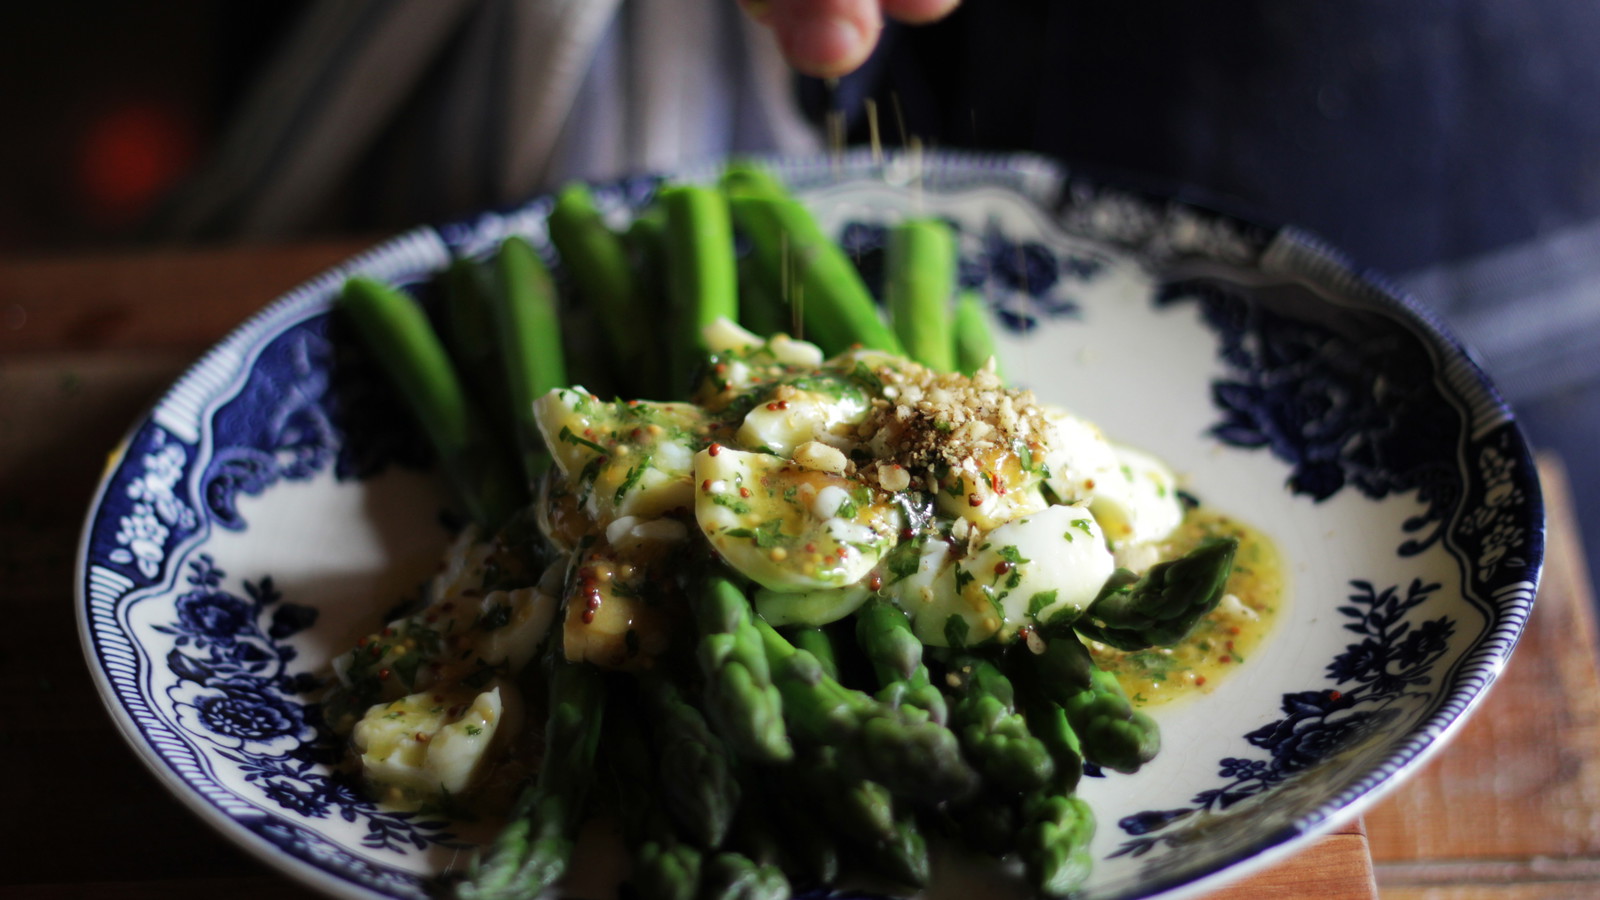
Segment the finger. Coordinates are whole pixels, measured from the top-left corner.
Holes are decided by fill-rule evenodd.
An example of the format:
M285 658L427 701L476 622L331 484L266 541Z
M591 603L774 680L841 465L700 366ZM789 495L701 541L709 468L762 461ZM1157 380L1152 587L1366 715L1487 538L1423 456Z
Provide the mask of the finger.
M879 38L883 26L880 8L876 0L768 0L766 13L768 23L776 34L781 51L790 64L801 73L821 78L839 77L859 67L871 53Z
M884 14L888 17L907 24L927 24L946 17L959 5L960 0L882 0L881 5Z

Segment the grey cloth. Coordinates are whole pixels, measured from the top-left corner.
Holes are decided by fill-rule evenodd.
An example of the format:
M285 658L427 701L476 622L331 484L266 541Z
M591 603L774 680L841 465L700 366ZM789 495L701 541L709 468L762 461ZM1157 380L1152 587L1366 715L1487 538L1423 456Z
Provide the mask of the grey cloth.
M768 32L747 20L733 3L702 0L326 0L310 8L243 103L214 157L175 194L155 228L162 237L270 237L319 230L397 227L502 206L574 178L607 178L749 152L814 152L821 142L795 105L790 74Z

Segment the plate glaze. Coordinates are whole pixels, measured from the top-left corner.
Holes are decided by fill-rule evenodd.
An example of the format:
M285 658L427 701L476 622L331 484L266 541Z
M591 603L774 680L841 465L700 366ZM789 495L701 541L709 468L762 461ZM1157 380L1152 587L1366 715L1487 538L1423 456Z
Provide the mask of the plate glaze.
M1152 451L1178 469L1186 491L1269 534L1283 555L1288 597L1273 635L1210 693L1150 709L1165 737L1162 754L1135 776L1090 771L1081 788L1100 819L1087 898L1190 895L1275 859L1359 810L1436 750L1501 670L1531 607L1543 551L1543 514L1534 465L1510 414L1468 354L1427 312L1309 236L1083 180L1037 157L936 155L875 161L864 155L773 163L874 281L880 278L885 225L911 213L944 216L961 229L962 283L987 297L1007 378L1102 425L1114 439ZM448 538L440 491L419 438L365 356L329 313L330 299L346 275L360 271L429 294L428 280L456 254L487 254L506 234L523 234L546 251L546 197L517 209L403 235L296 289L241 326L175 383L120 447L87 518L77 567L78 615L88 662L125 738L180 799L247 849L305 883L341 897L423 896L430 877L462 862L486 826L382 809L333 769L341 751L322 724L313 691L331 658L373 627L432 570ZM596 188L601 207L620 217L649 200L660 179L640 178ZM579 896L606 891L613 865L579 866L568 888ZM931 893L961 895L975 886L957 863L940 863ZM712 167L679 177L712 179Z

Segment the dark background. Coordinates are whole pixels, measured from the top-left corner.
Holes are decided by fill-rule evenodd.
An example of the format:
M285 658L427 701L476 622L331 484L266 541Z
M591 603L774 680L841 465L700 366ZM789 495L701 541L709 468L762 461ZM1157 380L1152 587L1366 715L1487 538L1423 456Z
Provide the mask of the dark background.
M1527 5L1500 2L1227 0L1204 3L1101 3L1058 0L970 0L951 20L923 29L891 28L870 65L830 93L814 81L796 84L814 116L831 103L855 113L866 95L878 99L890 143L913 134L929 145L1031 150L1059 157L1075 168L1129 183L1178 191L1265 221L1298 223L1415 290L1483 354L1537 447L1559 450L1571 470L1592 570L1600 560L1600 473L1589 463L1600 436L1600 354L1595 352L1600 254L1600 57L1590 46L1600 30L1600 3L1556 0ZM30 3L11 10L0 43L0 122L0 255L55 254L162 243L150 221L165 195L215 147L243 93L308 4L303 0L166 0L160 3ZM388 233L415 222L385 221L377 211L342 206L300 237ZM855 115L850 135L864 141L866 123Z

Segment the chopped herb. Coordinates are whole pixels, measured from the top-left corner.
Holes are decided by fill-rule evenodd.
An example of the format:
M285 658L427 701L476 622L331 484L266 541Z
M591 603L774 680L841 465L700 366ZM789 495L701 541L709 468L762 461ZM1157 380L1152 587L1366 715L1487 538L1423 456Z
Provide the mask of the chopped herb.
M742 515L747 514L751 511L750 505L746 502L726 494L712 494L711 499L714 504L728 508L736 514Z
M957 564L954 569L954 574L957 590L959 592L963 591L966 585L975 580L975 575Z
M781 531L781 522L777 520L768 520L754 529L744 528L737 528L729 529L724 532L727 536L748 539L753 541L759 548L769 548L778 546L784 542L784 536Z
M1058 591L1053 589L1048 591L1043 591L1033 594L1029 601L1028 615L1036 620L1043 611L1056 603L1058 596Z
M947 619L944 626L944 636L948 645L954 648L962 648L966 647L969 628L968 623L960 615L952 614Z
M509 624L511 617L511 607L507 604L497 604L486 609L482 612L475 623L476 627L480 627L485 631L494 631Z
M601 468L605 463L607 458L603 456L598 456L590 459L579 473L578 481L586 486L591 485L594 480L598 475Z
M482 735L483 729L479 726L474 724L470 724L465 727L465 731L469 736L476 737Z
M615 495L615 503L620 505L628 491L636 486L651 463L651 456L646 454L636 465L629 469L622 483L618 488Z
M1070 521L1071 526L1077 528L1087 535L1092 535L1091 526L1092 520L1087 518L1074 519Z
M874 394L881 394L883 390L883 384L880 378L863 362L858 361L849 376L870 392Z
M1021 564L1031 562L1031 560L1022 557L1018 548L1014 545L1009 545L1002 548L999 552L999 556L1006 561L1015 564Z
M895 583L917 572L920 564L921 539L900 541L888 554L885 561L890 576L889 583Z
M394 659L391 664L393 671L400 677L401 681L408 689L414 687L418 669L424 661L423 654L413 652L405 654Z
M599 453L604 454L608 452L605 447L593 441L584 438L573 433L569 426L563 426L558 435L559 440L570 443L587 447Z

